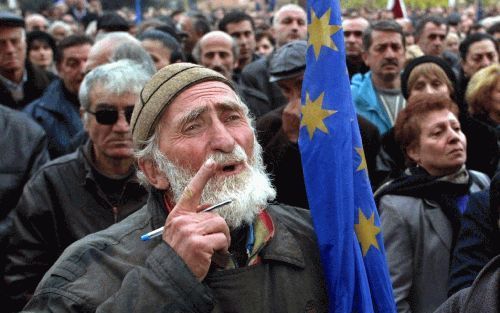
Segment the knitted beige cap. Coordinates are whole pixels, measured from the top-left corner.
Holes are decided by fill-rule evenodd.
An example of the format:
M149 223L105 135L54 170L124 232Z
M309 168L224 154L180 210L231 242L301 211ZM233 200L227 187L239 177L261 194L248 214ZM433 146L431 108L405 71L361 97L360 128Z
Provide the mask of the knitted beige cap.
M139 103L134 108L131 120L132 133L134 144L139 148L143 146L144 142L152 136L156 125L166 107L182 92L191 86L202 82L211 81L219 81L226 84L235 90L234 84L222 75L217 72L201 66L189 63L176 63L167 66L157 72L145 86L141 92Z

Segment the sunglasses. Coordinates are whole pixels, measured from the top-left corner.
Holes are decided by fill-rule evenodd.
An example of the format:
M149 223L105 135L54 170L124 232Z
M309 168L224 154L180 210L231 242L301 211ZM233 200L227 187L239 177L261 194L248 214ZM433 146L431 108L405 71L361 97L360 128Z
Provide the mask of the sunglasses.
M344 37L350 37L352 35L355 37L360 38L362 35L363 34L362 31L344 31Z
M107 125L111 125L115 124L118 120L119 116L119 110L113 107L108 107L110 108L105 108L99 109L93 112L94 111L87 110L87 112L95 116L96 120L99 124ZM126 107L122 110L124 113L126 121L130 124L131 119L134 107L133 105Z

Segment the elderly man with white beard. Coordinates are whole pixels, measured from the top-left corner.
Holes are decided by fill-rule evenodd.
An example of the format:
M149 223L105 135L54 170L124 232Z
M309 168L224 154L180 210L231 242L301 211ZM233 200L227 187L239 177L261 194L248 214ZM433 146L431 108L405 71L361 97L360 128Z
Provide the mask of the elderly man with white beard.
M308 210L267 203L274 198L275 192L262 164L261 149L257 142L247 108L237 95L231 82L219 73L194 64L178 63L164 67L145 85L132 117L133 136L142 181L150 188L150 197L145 207L115 226L85 238L69 247L45 276L25 310L31 312L48 311L63 312L327 312L328 303L316 240ZM144 235L163 226L162 235L146 241L139 240ZM209 212L203 210L226 199L233 200L230 204Z

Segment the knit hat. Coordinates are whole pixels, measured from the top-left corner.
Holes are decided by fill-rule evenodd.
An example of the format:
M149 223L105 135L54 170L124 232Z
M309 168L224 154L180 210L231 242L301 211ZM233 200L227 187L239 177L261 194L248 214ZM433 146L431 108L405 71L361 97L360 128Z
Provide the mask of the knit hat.
M457 82L455 74L451 68L446 61L441 58L428 55L418 57L411 60L406 66L404 70L401 75L401 90L403 95L406 100L409 96L408 84L408 80L413 69L417 66L424 63L433 63L439 66L444 72L447 76L451 83L455 91L457 91L457 85L456 87Z
M207 81L219 81L226 84L234 90L233 83L219 73L199 65L188 63L175 63L165 67L156 73L146 84L141 92L139 103L134 107L131 122L132 132L134 144L139 148L152 136L155 128L166 107L180 94L189 87Z

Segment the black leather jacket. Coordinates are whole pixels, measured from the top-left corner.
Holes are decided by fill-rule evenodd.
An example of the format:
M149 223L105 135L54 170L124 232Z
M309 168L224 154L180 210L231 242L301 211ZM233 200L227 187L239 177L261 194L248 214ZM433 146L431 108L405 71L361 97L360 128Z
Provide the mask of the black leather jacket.
M13 234L10 238L7 253L7 263L5 269L5 281L13 310L18 310L26 303L44 274L57 259L67 246L89 234L102 230L123 219L144 205L147 199L147 192L137 181L134 174L125 184L119 204L113 207L95 180L90 159L90 142L73 153L49 162L33 176L27 184L16 208L12 213L13 225Z
M4 259L4 255L8 239L8 235L13 221L8 216L9 212L16 206L25 184L32 175L45 163L49 160L49 155L47 151L47 139L45 133L42 128L29 118L25 114L0 105L0 278L3 277ZM0 292L0 303L4 303L3 292ZM1 279L0 281L0 290L4 290Z

